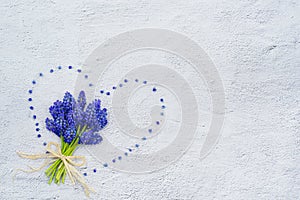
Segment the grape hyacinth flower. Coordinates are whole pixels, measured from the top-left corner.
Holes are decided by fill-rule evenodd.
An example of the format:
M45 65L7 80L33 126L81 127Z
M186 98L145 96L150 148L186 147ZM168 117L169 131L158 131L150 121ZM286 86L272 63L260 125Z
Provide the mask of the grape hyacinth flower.
M91 144L97 144L101 142L102 138L97 132L103 129L107 124L107 109L105 108L101 109L101 102L98 98L91 103L86 106L86 97L84 91L81 91L78 97L77 102L70 93L66 91L63 101L56 101L49 109L50 114L51 114L53 119L46 118L46 128L54 133L58 136L63 138L64 142L70 144L77 137L79 138L78 143L90 145Z
M101 101L97 98L86 106L86 97L84 91L80 91L77 101L74 98L69 92L66 92L62 101L57 100L49 109L52 119L46 117L45 123L48 130L54 133L61 138L61 151L63 155L68 156L72 156L77 147L81 144L88 145L93 145L98 144L102 141L102 137L97 133L104 128L108 124L107 117L107 109L105 108L101 109ZM48 183L51 183L54 177L55 184L56 183L64 182L67 172L66 168L61 159L57 159L46 171L46 175L50 178Z

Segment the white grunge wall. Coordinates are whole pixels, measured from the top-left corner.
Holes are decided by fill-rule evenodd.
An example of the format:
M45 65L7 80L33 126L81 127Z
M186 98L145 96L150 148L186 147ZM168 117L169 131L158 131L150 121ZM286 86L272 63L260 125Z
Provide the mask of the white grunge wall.
M61 99L65 91L77 92L84 80L78 82L76 69L86 70L98 96L108 109L110 124L102 133L105 137L103 144L98 145L101 150L79 148L75 155L85 155L88 165L79 169L89 184L95 188L96 193L91 195L91 199L274 199L300 199L300 193L300 89L300 2L296 0L277 1L273 0L260 0L224 1L218 0L164 1L158 0L150 1L68 0L22 1L2 0L0 4L0 131L0 199L86 199L81 185L71 186L69 181L64 185L47 184L47 178L43 171L30 174L18 172L13 180L15 169L28 165L37 166L43 161L30 161L19 158L16 154L17 150L34 153L44 151L44 142L60 140L45 129L44 120L48 115L48 107L57 99ZM119 40L112 44L109 39L137 29L167 30L183 36L197 45L205 52L198 58L194 46L183 39L160 41L159 45L180 51L179 57L166 51L149 49L132 52L114 61L99 77L89 60L97 48L103 44L121 46L110 52L99 49L100 62L104 61L104 57L145 42L134 37L129 40ZM148 127L155 118L160 119L161 132L136 147L138 155L127 162L125 158L112 164L110 157L114 151L104 155L102 147L109 148L108 141L115 147L122 149L135 142L134 136L121 132L126 131L141 137L144 132L133 131L137 127ZM205 158L201 154L214 115L224 120L222 128L210 141L216 140ZM33 100L39 123L41 137L37 137L35 122L29 109L28 92L35 78L38 84L34 87ZM118 95L99 94L100 88L110 88L124 79L128 74L129 80L127 87L115 89L124 92ZM174 146L166 157L160 157L163 153L154 153L174 142L183 120L186 124L182 133L185 137ZM192 63L181 58L183 54L192 59L201 61L202 76L192 67ZM162 96L165 101L167 115L154 114L161 107L152 107ZM130 89L135 78L149 81L147 87ZM139 154L150 153L155 156L139 161ZM210 69L202 67L209 64L217 72L212 76ZM134 71L138 66L149 65L145 69ZM109 112L118 107L117 117ZM223 109L213 110L219 102ZM224 94L212 101L214 94ZM161 83L150 85L159 78ZM40 71L44 74L43 79L38 76ZM136 126L127 127L130 121ZM153 39L156 33L147 35ZM177 95L169 91L172 87ZM174 75L167 70L177 71ZM154 97L153 86L157 89ZM105 161L100 162L98 156ZM124 128L119 129L123 122ZM64 69L58 70L59 65ZM217 84L222 83L222 88Z

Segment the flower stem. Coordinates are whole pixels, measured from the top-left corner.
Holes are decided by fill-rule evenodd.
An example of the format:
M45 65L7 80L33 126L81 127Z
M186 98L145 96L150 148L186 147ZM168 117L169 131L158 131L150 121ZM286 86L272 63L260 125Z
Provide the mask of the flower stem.
M65 181L65 179L67 174L65 166L61 159L57 159L54 163L49 166L49 167L45 172L49 179L48 183L51 184L54 178L54 182L57 184L66 182ZM74 152L78 146L79 138L82 133L86 131L87 127L87 126L82 127L78 126L76 136L73 141L69 144L65 142L64 141L63 136L61 136L61 151L63 155L68 156L72 156Z

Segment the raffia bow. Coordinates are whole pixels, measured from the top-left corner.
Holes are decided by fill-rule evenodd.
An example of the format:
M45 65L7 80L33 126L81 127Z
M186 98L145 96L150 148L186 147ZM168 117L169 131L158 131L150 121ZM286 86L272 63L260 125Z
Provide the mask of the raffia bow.
M54 142L49 142L46 147L46 151L49 153L43 154L30 154L22 152L17 152L18 155L22 158L30 159L33 160L42 159L46 159L44 163L40 167L36 168L31 167L33 166L27 166L32 170L18 169L16 170L21 171L22 171L26 173L31 173L39 171L43 168L54 162L58 159L62 160L62 162L64 165L71 181L73 185L78 181L83 187L84 189L85 194L89 197L90 193L95 191L94 189L88 186L84 178L78 171L75 167L79 167L85 165L86 161L85 157L81 156L67 156L63 155L59 144ZM76 162L73 160L78 160L81 162ZM55 150L51 147L54 146Z

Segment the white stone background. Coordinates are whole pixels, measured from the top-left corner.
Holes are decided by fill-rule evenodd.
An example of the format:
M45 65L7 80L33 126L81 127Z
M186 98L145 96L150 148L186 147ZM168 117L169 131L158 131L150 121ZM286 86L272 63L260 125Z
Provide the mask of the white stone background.
M45 175L41 172L33 174L18 174L17 179L12 181L13 170L31 162L17 158L15 151L39 152L43 149L42 140L36 138L26 100L28 96L27 90L32 79L38 72L48 70L50 66L67 65L80 66L91 52L100 44L115 35L129 30L148 27L169 29L184 34L198 43L209 55L215 64L223 81L226 97L226 118L220 140L212 153L204 160L199 159L199 147L196 140L190 149L179 161L160 171L150 174L138 175L126 174L101 168L95 174L91 173L86 177L89 183L95 187L97 191L90 199L300 199L300 146L299 128L300 48L300 6L298 0L261 0L223 1L219 0L165 1L80 1L76 0L54 1L16 1L2 0L0 6L0 80L1 84L0 115L1 138L0 143L0 199L86 199L80 186L73 187L69 185L48 185ZM96 163L87 154L89 163ZM44 90L50 87L45 84Z

